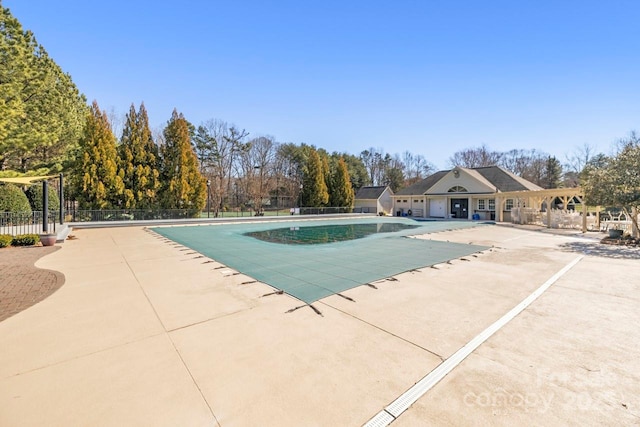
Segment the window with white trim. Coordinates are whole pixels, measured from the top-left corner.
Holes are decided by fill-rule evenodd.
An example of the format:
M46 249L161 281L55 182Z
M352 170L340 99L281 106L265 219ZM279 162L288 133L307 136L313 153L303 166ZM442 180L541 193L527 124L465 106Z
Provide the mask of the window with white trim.
M507 199L505 203L505 209L506 211L510 211L513 207L514 206L514 202L513 199Z
M490 212L491 211L495 211L495 199L488 199L488 204Z
M485 204L485 199L478 199L477 204L477 209L480 210L484 210L486 209Z

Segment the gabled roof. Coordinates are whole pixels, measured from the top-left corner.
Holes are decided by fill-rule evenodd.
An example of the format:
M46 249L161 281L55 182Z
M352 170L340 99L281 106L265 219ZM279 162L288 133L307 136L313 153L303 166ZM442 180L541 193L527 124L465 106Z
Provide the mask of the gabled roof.
M490 167L468 168L457 167L457 169L463 170L476 180L488 186L493 188L498 192L533 190L541 190L542 188L512 173L497 166L488 166ZM420 195L424 194L447 174L452 170L443 170L433 174L423 180L400 190L395 195Z
M541 190L542 188L497 166L474 168L475 172L476 171L494 185L498 191L504 192L509 191L537 190Z
M422 195L450 171L438 171L423 180L416 183L408 187L402 189L397 192L396 195Z
M477 171L477 169L469 168L458 167L455 169L459 169L464 171L477 181L492 189L492 191L496 192L498 190L495 184L490 181Z
M386 191L387 187L392 196L393 194L392 190L386 186L369 186L365 187L361 187L356 193L355 198L361 200L376 200Z

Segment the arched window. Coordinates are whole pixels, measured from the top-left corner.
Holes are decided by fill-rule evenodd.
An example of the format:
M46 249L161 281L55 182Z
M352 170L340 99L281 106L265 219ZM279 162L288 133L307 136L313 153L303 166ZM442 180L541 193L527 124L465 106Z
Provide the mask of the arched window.
M461 186L454 186L449 189L448 192L455 193L466 192L469 191L465 188Z

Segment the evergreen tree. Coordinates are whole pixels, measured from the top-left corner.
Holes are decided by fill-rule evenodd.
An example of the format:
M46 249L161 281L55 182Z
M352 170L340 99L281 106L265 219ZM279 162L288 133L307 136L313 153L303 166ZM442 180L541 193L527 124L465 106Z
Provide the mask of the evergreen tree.
M161 148L161 155L162 161L161 174L163 185L161 199L162 206L166 209L187 209L192 216L199 215L206 203L206 180L199 171L197 158L191 144L191 136L193 127L185 118L174 109L172 116L163 132L165 143Z
M218 148L218 143L215 137L206 126L201 125L197 129L194 139L194 147L198 161L201 173L206 174L211 174L213 170L221 160L220 152ZM212 128L216 122L212 121Z
M332 180L331 205L337 207L352 207L354 200L354 191L352 187L347 165L344 159L340 158L337 163Z
M157 193L160 186L158 164L158 149L153 140L145 107L142 103L137 113L133 104L132 104L126 118L120 145L118 149L122 168L124 172L124 182L125 188L124 197L125 207L130 208L145 209L156 207L157 201Z
M316 150L311 147L305 165L303 179L302 198L301 202L303 206L316 207L323 206L327 204L329 200L328 188L327 187L323 170L323 164Z
M352 188L358 189L366 185L369 181L369 176L365 166L361 158L355 155L344 153L339 154L335 153L331 156L343 158L347 166L349 174L351 180Z
M546 159L543 175L542 183L543 188L549 189L556 188L560 187L562 180L562 166L558 160L554 157L548 156L547 161Z
M321 170L324 180L327 191L327 201L322 205L329 205L331 197L330 197L332 189L332 183L333 175L330 168L329 163L329 157L327 152L323 149L316 150L320 158L322 167Z
M94 101L87 116L85 132L81 139L76 161L75 175L72 179L74 192L81 209L103 209L118 208L124 192L123 171L118 168L118 159L116 145L116 140L112 132L106 113L100 110L96 101Z
M85 98L80 94L72 81L48 55L44 48L37 42L32 32L23 30L19 22L0 3L0 169L14 168L22 172L43 167L57 171L61 170L65 161L81 136L87 110Z

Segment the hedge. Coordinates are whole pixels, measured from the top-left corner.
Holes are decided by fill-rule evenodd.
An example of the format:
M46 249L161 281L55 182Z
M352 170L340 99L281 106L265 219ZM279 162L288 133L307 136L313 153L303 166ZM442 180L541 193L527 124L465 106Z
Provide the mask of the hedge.
M31 207L33 211L42 211L43 199L43 194L42 183L37 183L29 187L25 193L29 201ZM59 211L59 199L58 194L56 190L49 187L48 196L48 207L50 211Z
M0 212L25 213L31 215L32 212L30 204L28 199L24 192L17 186L10 184L0 184Z
M10 246L12 242L14 236L6 234L2 234L1 236L0 234L0 248L2 248Z
M12 246L32 246L40 241L39 234L24 234L22 235L18 235L13 237L12 242Z

